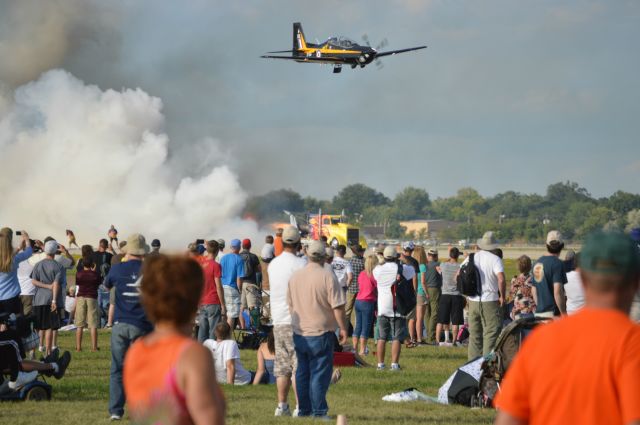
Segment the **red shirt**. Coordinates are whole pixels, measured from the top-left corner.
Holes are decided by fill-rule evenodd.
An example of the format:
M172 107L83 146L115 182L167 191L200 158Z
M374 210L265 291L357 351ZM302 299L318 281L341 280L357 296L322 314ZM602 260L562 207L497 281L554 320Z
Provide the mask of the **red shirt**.
M220 305L220 301L215 282L215 278L221 278L221 269L220 264L213 259L206 256L200 256L198 261L203 269L204 279L204 285L202 297L199 305L206 305L213 304Z
M356 300L373 302L377 302L377 283L372 274L371 277L363 270L358 277L358 294Z

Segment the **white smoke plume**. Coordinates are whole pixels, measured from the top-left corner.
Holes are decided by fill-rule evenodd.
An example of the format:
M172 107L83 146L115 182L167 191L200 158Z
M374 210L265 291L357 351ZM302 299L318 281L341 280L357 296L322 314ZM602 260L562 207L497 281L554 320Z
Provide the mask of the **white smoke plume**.
M170 140L163 131L164 119L161 100L140 90L103 91L96 86L88 85L61 69L44 73L39 79L17 88L12 99L0 99L0 193L3 200L0 210L0 224L28 230L34 236L41 237L50 234L64 240L64 229L73 229L80 243L96 244L98 239L105 236L110 225L114 224L122 237L134 232L142 232L149 239L160 238L164 246L179 248L198 237L239 237L254 236L258 233L255 224L237 219L246 197L233 172L210 155L202 155L204 145L210 152L219 153L221 148L211 139L199 141L193 154L203 158L198 165L199 175L187 176L175 175L168 158Z

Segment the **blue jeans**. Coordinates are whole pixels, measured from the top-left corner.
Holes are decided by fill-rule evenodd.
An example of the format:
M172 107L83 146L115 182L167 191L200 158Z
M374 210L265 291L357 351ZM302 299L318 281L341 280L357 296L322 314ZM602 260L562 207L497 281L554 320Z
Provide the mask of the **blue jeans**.
M205 305L201 305L198 314L198 341L201 343L208 339L216 339L214 332L216 325L221 321L221 306L218 304L207 304Z
M110 292L99 289L98 294L98 304L100 319L100 327L104 327L106 325L108 317L109 304L110 296Z
M333 332L328 332L319 336L301 336L294 333L293 340L297 359L296 382L298 400L299 416L314 416L319 417L327 415L328 409L326 398L331 379L333 367Z
M353 336L366 339L372 337L371 332L374 319L374 315L377 302L356 300L355 304L356 318L356 324Z
M112 329L111 340L111 364L110 377L109 400L109 414L123 416L124 412L125 396L122 377L125 356L131 344L138 338L148 333L139 327L129 324L120 322L115 324Z

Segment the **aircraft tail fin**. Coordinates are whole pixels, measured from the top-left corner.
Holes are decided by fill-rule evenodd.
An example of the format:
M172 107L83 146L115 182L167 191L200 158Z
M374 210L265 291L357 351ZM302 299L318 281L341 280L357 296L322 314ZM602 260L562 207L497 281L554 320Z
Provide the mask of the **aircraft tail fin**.
M293 47L294 55L304 55L300 50L306 48L307 46L306 40L304 34L301 23L297 22L293 24Z

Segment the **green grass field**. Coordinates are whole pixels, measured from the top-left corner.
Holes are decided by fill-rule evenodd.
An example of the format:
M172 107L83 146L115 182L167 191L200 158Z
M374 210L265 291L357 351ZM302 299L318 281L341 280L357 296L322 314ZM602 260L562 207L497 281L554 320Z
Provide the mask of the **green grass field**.
M331 415L346 414L350 424L482 424L491 423L495 413L490 410L472 410L464 407L429 404L424 402L392 403L380 401L383 395L412 387L431 395L437 395L437 390L455 369L466 361L466 350L462 348L440 347L418 347L413 349L402 349L401 362L404 370L398 373L387 371L379 372L374 368L343 368L342 380L330 388L328 395ZM72 352L72 361L63 380L48 380L53 386L53 399L49 402L0 403L0 423L17 425L21 424L30 425L47 422L53 419L62 421L67 425L108 423L108 402L110 355L109 349L109 331L100 331L100 352L94 353L87 351L79 353ZM236 387L224 385L223 390L227 400L227 424L284 424L302 419L273 417L273 413L276 406L276 386L252 386ZM242 361L248 369L255 369L255 351L242 350ZM74 346L72 333L62 333L59 343L62 350L71 350Z
M382 402L382 396L414 387L427 394L436 396L438 389L455 369L466 361L466 349L446 347L418 347L413 349L403 349L401 357L402 372L394 373L389 371L379 372L373 368L344 368L341 381L330 388L328 395L330 415L345 414L350 424L420 424L424 423L441 424L483 424L492 423L495 413L490 410L476 410L455 406L445 406L421 402L401 403ZM32 425L51 418L63 419L65 425L109 423L108 406L110 355L109 348L110 332L100 331L100 352L73 352L74 344L73 333L62 333L59 342L60 349L72 351L72 361L65 377L61 380L49 379L53 387L53 401L40 403L30 402L0 404L0 423ZM290 418L277 418L272 415L276 405L276 386L253 386L235 387L224 385L223 390L227 399L227 424L282 424L295 420ZM242 350L242 362L249 370L255 370L255 351ZM515 260L504 259L507 283L517 273ZM90 338L87 333L83 341L87 350ZM370 355L367 360L375 365L374 357Z

